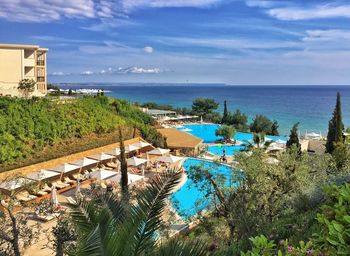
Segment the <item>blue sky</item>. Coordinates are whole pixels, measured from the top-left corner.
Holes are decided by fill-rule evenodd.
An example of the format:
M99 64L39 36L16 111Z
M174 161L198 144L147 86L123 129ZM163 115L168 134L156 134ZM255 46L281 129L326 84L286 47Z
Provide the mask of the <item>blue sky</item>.
M248 84L260 85L271 84L281 85L286 84L307 85L350 84L350 0L337 1L315 0L109 0L76 0L72 1L54 0L0 0L0 43L36 44L49 48L48 63L49 82L131 82L222 83L243 85Z

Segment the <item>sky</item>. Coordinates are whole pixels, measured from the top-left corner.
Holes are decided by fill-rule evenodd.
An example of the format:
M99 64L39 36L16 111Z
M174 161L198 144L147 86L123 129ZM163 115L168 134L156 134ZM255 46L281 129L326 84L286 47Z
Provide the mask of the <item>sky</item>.
M350 0L155 0L0 0L0 43L35 44L48 48L48 82L122 82L191 83L223 83L237 85L350 85Z

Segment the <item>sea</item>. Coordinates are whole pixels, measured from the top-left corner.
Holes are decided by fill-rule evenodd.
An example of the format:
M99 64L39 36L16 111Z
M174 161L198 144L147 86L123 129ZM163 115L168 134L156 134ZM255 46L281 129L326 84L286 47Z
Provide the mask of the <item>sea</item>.
M299 128L301 135L311 132L322 133L325 137L328 126L328 122L332 115L336 101L336 94L340 91L342 103L343 120L346 127L350 127L350 86L250 86L242 86L219 84L148 84L124 83L120 84L106 83L66 84L58 84L63 89L102 89L106 91L106 95L126 100L130 102L136 102L140 103L151 102L178 107L186 107L190 108L194 99L201 97L211 98L220 103L218 111L222 112L225 99L230 111L240 110L247 115L250 121L258 114L265 115L271 119L277 120L280 126L279 130L281 135L288 135L290 130L294 123L300 122Z

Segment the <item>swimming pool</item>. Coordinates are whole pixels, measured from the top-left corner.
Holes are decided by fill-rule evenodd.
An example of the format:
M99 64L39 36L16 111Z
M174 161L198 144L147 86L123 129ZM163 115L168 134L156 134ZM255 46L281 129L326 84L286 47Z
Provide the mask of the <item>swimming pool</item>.
M225 154L229 156L232 155L233 155L237 152L238 152L244 149L244 146L236 145L219 145L221 146L215 145L213 145L208 147L207 151L216 155L223 155L223 151L225 150Z
M194 184L193 180L189 177L185 184L176 192L171 196L171 201L174 206L182 217L187 218L195 215L199 211L207 208L211 206L212 202L207 200L205 197L205 193L199 190ZM191 167L196 166L200 166L210 171L215 176L221 175L226 178L225 183L234 185L238 182L232 180L232 168L226 165L217 164L209 161L192 158L187 158L183 165L187 173L190 171ZM236 173L239 174L239 172Z
M222 139L222 137L216 136L215 135L215 130L221 126L218 124L187 124L189 125L184 125L181 127L176 129L185 131L191 134L204 140L204 143L212 143L218 140ZM253 140L253 134L241 132L237 132L233 139L240 141L249 141ZM288 138L281 136L266 136L266 138L269 138L273 140L281 140L286 141L289 139Z

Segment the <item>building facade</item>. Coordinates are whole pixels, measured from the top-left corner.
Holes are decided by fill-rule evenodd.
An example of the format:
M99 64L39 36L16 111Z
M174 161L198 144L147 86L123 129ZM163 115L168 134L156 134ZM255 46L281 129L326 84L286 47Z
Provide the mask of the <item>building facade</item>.
M36 82L35 89L29 96L45 96L47 93L47 58L46 56L48 49L40 47L36 45L27 45L5 44L0 44L0 96L16 96L21 97L24 93L18 90L18 84L23 79L32 79Z

